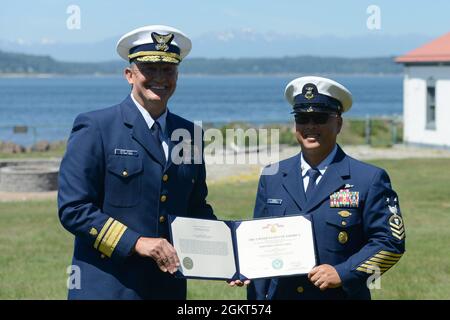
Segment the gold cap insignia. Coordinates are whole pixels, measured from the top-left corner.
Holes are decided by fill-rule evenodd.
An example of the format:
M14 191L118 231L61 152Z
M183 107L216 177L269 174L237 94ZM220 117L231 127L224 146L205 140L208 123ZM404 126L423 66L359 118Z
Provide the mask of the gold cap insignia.
M309 100L313 98L314 98L313 89L315 88L311 87L307 87L306 89L306 93L305 93L304 97Z
M155 47L157 50L162 51L166 51L169 49L169 45L173 39L174 38L174 34L170 33L166 35L161 35L155 32L152 32L151 36L155 43L157 43Z

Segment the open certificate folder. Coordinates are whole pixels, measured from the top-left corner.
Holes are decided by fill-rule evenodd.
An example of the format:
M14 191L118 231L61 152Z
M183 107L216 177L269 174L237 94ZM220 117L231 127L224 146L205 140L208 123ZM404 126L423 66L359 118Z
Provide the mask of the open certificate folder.
M176 250L181 263L176 276L190 278L241 280L285 276L308 273L316 264L316 259L312 227L311 216L288 216L241 221L222 221L170 216L170 230L172 243Z

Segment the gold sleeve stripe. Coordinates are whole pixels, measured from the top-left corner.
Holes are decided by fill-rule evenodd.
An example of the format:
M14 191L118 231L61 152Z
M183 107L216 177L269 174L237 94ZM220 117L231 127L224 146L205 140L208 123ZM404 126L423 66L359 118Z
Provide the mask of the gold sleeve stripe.
M114 250L117 244L124 233L126 231L127 227L118 221L117 220L113 222L113 223L102 240L99 247L99 251L106 255L106 256L111 257Z
M393 265L399 260L396 261L390 260L388 260L382 259L374 257L373 257L368 260L372 261L382 263Z
M395 264L385 264L377 262L374 262L370 260L368 261L366 261L365 264L376 265L374 266L385 267L391 267Z
M400 258L403 254L398 254L386 251L380 251L379 254L387 255L392 257L396 257Z
M368 274L372 274L376 272L375 271L374 269L369 269L361 267L359 267L355 270L362 272L364 272ZM382 275L384 272L380 270Z
M94 248L97 249L102 239L106 232L109 228L113 222L115 220L112 218L108 218L108 219L102 228L96 239L94 244Z
M400 260L400 257L394 258L392 257L379 254L376 254L374 257L385 260L393 261L398 262L396 261Z
M380 269L381 271L385 271L389 269L391 267L382 267L374 265L364 264L363 264L360 266L368 269L372 269L375 270Z
M103 253L103 254L108 255L106 254L108 250L106 249L108 248L107 243L110 243L110 239L112 234L117 226L119 222L116 220L115 219L113 223L111 226L108 231L105 235L101 242L99 248L97 249Z
M359 267L355 270L362 272L368 273L372 273L372 271L365 268Z
M364 262L359 265L355 270L367 273L372 273L375 271L379 270L382 274L388 270L397 263L400 258L401 258L402 254L398 254L382 250Z

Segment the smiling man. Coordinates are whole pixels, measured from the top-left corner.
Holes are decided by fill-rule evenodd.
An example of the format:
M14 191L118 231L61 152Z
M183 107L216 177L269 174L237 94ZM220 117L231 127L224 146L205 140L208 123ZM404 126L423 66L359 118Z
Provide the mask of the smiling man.
M405 233L397 196L391 187L390 179L384 170L351 158L336 144L336 139L342 127L342 113L348 111L352 104L352 95L344 86L332 80L319 77L302 77L294 80L287 85L284 96L292 106L295 121L296 137L301 147L301 151L298 155L278 163L279 169L276 174L270 174L273 170L266 168L260 179L254 212L254 218L289 215L309 215L312 219L316 250L316 266L306 275L269 279L254 280L248 288L248 299L370 299L369 282L378 277L396 264L404 252L405 240Z
M216 218L206 200L207 192L205 166L203 161L181 161L171 158L171 152L181 141L170 140L173 131L182 129L192 137L194 136L194 124L168 111L168 101L175 91L178 77L178 65L191 49L191 41L180 31L171 27L157 25L143 27L132 31L121 38L117 45L118 54L131 64L123 72L132 89L130 93L122 103L108 108L79 115L76 119L68 143L67 150L60 167L58 202L60 219L63 226L75 236L73 270L80 270L71 276L78 285L69 286L69 299L186 299L186 281L173 276L180 264L176 251L169 242L168 214L212 219ZM200 149L204 146L192 146Z

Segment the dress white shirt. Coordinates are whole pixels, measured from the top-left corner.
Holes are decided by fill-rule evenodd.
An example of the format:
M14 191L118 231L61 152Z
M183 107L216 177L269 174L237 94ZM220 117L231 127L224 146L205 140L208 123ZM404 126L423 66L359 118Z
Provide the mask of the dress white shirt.
M168 158L169 149L168 142L168 137L166 131L166 119L168 110L166 107L166 110L157 120L160 125L161 129L159 132L160 137L166 160L167 162ZM151 130L152 127L155 121L156 120L152 118L150 114L144 107L140 105L131 93L131 97L136 106L142 115L150 130Z
M330 165L334 158L337 152L337 146L336 144L334 148L329 154L316 168L320 171L320 175L317 177L316 181L316 185L319 183L327 168ZM303 153L301 153L301 173L303 181L304 189L306 192L309 181L309 177L307 174L307 172L311 167L306 161L303 156Z

